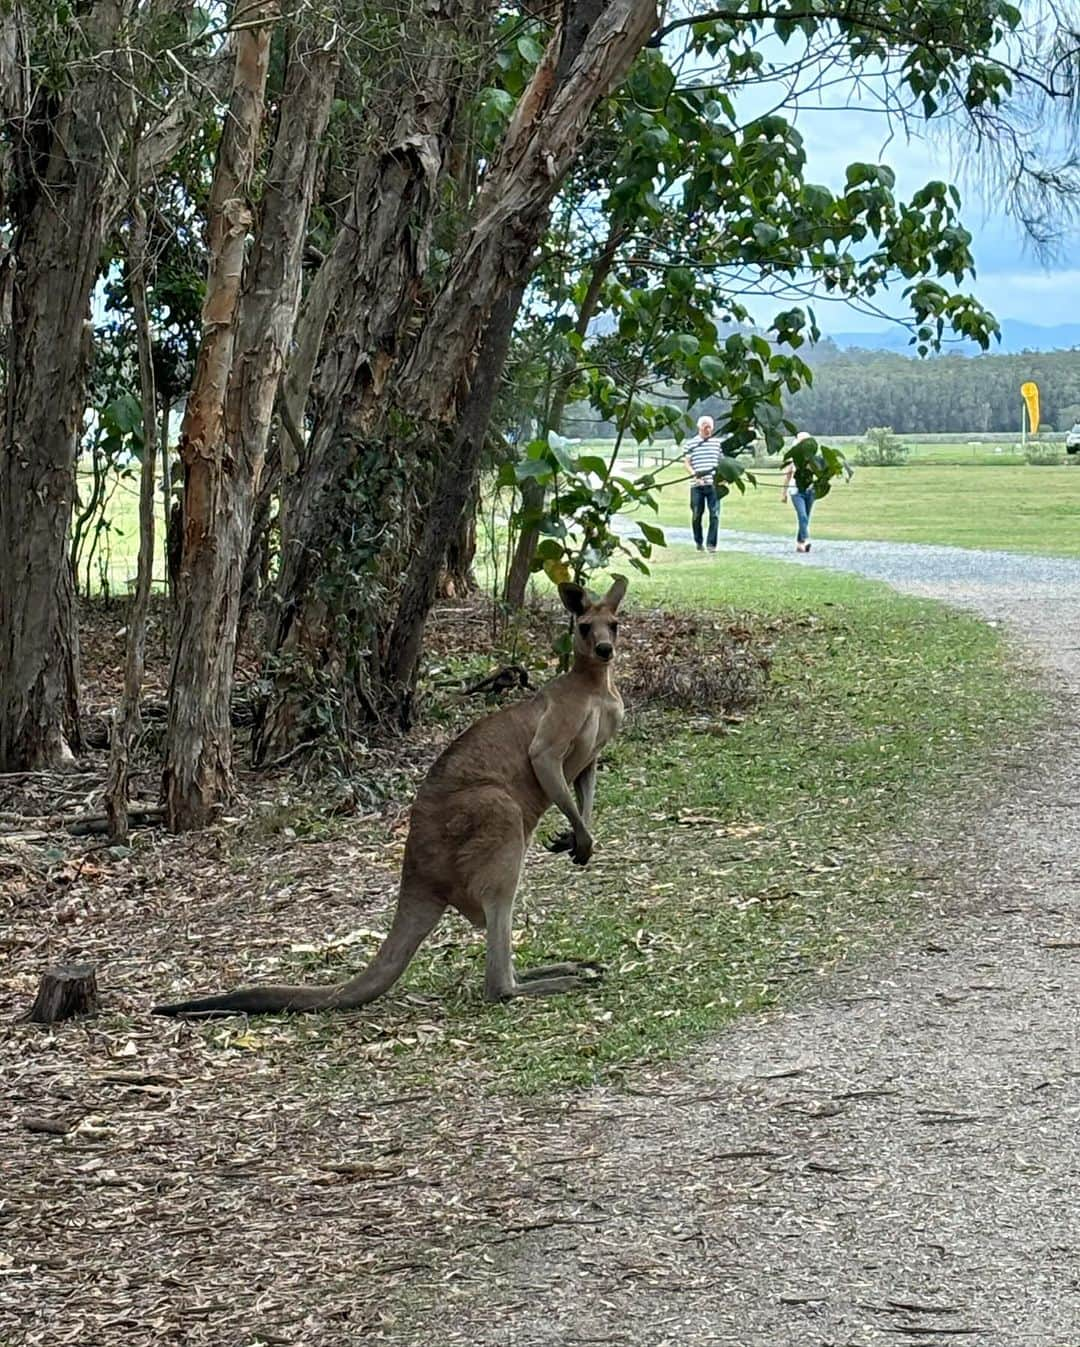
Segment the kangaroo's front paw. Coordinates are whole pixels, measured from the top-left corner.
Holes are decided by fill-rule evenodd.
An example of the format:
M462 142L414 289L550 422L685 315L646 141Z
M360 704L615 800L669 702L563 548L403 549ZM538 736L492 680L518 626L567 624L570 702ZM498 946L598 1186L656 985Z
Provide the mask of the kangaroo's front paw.
M593 839L589 831L583 830L574 836L571 857L575 864L583 866L588 864L593 852Z

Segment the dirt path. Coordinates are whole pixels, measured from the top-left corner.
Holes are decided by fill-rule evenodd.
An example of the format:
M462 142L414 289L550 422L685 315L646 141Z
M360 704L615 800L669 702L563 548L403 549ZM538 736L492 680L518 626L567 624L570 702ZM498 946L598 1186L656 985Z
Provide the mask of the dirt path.
M504 1246L481 1297L472 1291L456 1306L442 1342L527 1347L580 1343L848 1347L958 1340L986 1347L1075 1347L1080 1341L1080 766L1080 563L853 543L844 548L845 569L868 556L877 574L1007 623L1043 667L1059 714L1034 762L1001 744L998 802L965 833L955 855L926 861L926 921L893 954L835 978L811 1005L740 1023L692 1061L653 1081L646 1097L594 1091L536 1137L528 1172L550 1185L535 1220L553 1222ZM822 543L813 563L839 564L836 545Z

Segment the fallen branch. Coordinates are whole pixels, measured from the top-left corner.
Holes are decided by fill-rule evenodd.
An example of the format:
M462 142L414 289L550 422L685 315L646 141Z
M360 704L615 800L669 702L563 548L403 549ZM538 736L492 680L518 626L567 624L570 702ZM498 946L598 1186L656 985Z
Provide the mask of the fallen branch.
M0 833L0 845L12 845L23 843L48 841L59 832L64 830L73 836L90 836L108 834L110 825L107 815L103 813L86 813L51 820L48 827L16 832ZM153 826L162 822L164 818L163 807L146 805L132 808L128 813L133 826Z
M63 821L63 826L72 836L83 836L109 833L110 823L107 815L102 813L80 815ZM162 822L164 818L164 808L159 806L132 807L129 811L129 821L136 826L146 826Z

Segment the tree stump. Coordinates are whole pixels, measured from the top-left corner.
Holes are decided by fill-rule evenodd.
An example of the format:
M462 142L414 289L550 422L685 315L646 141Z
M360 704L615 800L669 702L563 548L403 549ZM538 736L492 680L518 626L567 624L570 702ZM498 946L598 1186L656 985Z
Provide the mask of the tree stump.
M95 1015L98 1009L98 994L95 965L81 964L48 969L42 977L34 1003L25 1018L31 1022L49 1024L80 1015Z

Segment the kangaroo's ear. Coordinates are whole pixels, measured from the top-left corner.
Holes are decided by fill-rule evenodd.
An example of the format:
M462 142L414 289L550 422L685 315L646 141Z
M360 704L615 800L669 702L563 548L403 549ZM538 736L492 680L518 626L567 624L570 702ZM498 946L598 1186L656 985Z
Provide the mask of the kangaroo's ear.
M588 606L588 598L585 590L582 586L572 583L567 582L558 584L558 591L564 607L576 616L582 616Z
M613 612L617 610L626 593L628 582L625 576L617 576L602 602L607 607Z

